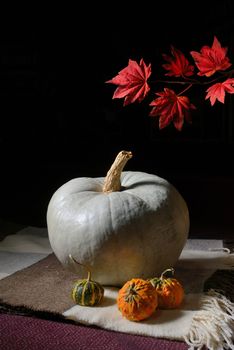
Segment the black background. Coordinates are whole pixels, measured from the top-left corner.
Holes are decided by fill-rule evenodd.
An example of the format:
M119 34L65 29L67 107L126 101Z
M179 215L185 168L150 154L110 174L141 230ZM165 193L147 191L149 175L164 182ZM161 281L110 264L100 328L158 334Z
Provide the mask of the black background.
M162 53L169 53L170 44L184 52L188 58L190 50L199 51L203 45L211 46L215 34L223 46L228 46L228 57L234 62L234 7L232 1L202 1L194 3L161 3L144 2L140 6L130 2L103 4L78 4L68 7L61 6L18 9L2 11L0 38L0 77L1 121L0 134L1 178L1 217L18 223L42 226L46 226L46 209L53 192L61 185L72 178L82 176L104 176L117 153L123 149L132 150L134 157L127 165L126 170L136 170L154 173L167 178L178 188L188 203L191 215L191 236L201 237L210 230L214 236L232 235L232 221L234 188L233 173L234 168L233 145L234 138L233 115L233 96L227 96L225 105L217 103L212 107L204 98L205 92L195 88L187 94L198 109L193 112L193 125L185 125L180 133L171 126L159 132L157 121L149 117L149 106L143 103L123 107L123 100L111 100L115 86L104 83L127 65L129 58L139 61L143 57L146 63L152 63L153 75L161 74Z

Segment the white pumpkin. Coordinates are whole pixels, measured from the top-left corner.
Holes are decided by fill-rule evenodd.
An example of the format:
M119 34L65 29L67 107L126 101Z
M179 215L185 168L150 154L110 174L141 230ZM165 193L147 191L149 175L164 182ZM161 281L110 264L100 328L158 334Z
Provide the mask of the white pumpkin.
M189 230L189 212L185 201L176 189L166 180L155 175L142 172L128 171L122 172L123 167L131 156L131 152L121 151L105 178L76 178L66 183L57 190L52 197L48 206L47 217L48 233L52 249L59 260L63 265L74 272L74 264L70 263L69 257L70 253L77 261L89 267L96 281L104 285L121 286L128 280L132 278L150 278L158 275L167 268L173 266L177 260L186 242Z

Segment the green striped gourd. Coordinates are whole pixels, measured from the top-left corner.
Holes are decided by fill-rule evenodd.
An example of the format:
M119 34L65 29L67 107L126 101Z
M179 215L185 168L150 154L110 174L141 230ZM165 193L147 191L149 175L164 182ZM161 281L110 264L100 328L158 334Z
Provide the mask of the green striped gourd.
M72 289L72 298L76 304L83 306L93 306L98 304L102 301L104 294L104 289L101 284L91 279L91 273L88 269L88 275L87 279L80 279L76 281ZM80 264L70 255L69 254L70 259L74 262L78 264Z

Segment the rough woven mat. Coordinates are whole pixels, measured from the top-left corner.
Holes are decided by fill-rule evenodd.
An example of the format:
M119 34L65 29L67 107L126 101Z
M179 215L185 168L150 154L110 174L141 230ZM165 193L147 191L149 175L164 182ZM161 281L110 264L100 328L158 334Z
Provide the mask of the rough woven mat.
M47 230L32 227L28 227L13 235L9 235L0 242L0 279L0 311L17 315L27 315L59 321L60 326L74 322L78 332L83 323L95 332L99 340L100 330L108 332L116 331L127 336L142 336L145 345L149 339L155 339L154 346L150 345L149 349L158 348L158 340L162 338L172 340L173 346L176 340L185 341L190 349L203 349L204 344L210 350L234 349L233 341L234 325L234 270L234 255L223 246L222 241L208 240L188 240L176 265L176 277L184 284L186 294L184 302L179 310L157 310L154 315L147 320L140 322L131 322L123 318L117 308L116 301L118 289L106 287L103 303L96 307L82 307L74 304L70 295L73 284L78 276L64 269L53 254L49 243ZM33 323L36 318L31 318Z
M188 285L186 279L197 282L193 285L198 288L199 280L204 281L203 286L207 285L211 289L209 293L202 294L198 291L192 295L191 290L186 296L182 309L176 310L158 310L152 318L142 322L131 322L122 318L118 310L115 302L118 290L114 288L105 288L105 296L104 301L99 307L82 307L74 304L71 298L71 289L77 276L64 269L53 254L38 262L5 278L0 281L0 308L4 312L28 314L50 318L71 320L88 325L95 325L105 329L131 334L143 335L175 340L185 340L191 349L201 349L205 345L211 350L234 349L233 341L234 321L234 305L227 298L213 290L216 283L215 275L219 274L218 281L221 274L223 279L222 288L226 286L228 293L233 294L231 287L234 279L233 271L229 270L217 271L211 276L209 264L213 264L215 259L207 259L206 268L201 273L198 261L191 259L199 253L190 251L183 254L185 266L190 262L188 269L183 270L184 265L180 259L178 266L179 280L185 279L183 283ZM222 258L223 266L225 268L225 262L228 257ZM214 251L211 256L219 256ZM204 260L207 252L202 254ZM196 272L196 278L194 278L194 267Z
M74 304L70 296L72 286L77 277L76 275L64 269L53 253L49 255L49 256L32 265L31 266L16 272L0 281L0 300L2 305L7 304L9 309L21 311L28 309L41 312L61 314L66 310L74 305Z
M188 346L183 342L175 341L171 341L164 339L157 339L153 337L146 337L118 332L108 331L104 329L76 324L76 325L30 317L25 317L13 315L0 314L0 349L5 350L87 350L177 350L187 350Z

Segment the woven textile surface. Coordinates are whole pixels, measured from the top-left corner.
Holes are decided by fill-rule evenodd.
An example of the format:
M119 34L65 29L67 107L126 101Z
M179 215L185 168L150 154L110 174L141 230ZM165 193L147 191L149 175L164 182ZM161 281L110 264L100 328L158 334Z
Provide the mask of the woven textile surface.
M123 319L118 310L116 304L117 288L105 287L105 293L102 305L93 308L76 306L71 298L71 288L77 276L64 269L52 252L45 231L37 232L36 238L32 233L34 228L28 228L11 237L6 237L0 244L0 259L16 262L9 268L8 264L1 268L0 294L2 317L11 317L5 313L14 314L16 323L20 314L38 317L32 321L42 322L41 318L47 318L48 324L73 329L72 327L80 327L79 331L86 332L90 331L96 333L98 338L103 332L107 332L107 336L113 333L113 337L118 345L118 349L131 349L135 337L139 338L136 344L144 343L140 348L144 349L144 344L148 344L147 350L155 345L158 350L163 341L169 344L174 343L182 349L201 349L205 345L211 350L233 349L233 333L234 329L232 292L234 256L222 249L220 241L204 242L204 251L200 245L201 241L189 241L183 251L176 267L176 277L184 284L186 294L184 302L180 309L167 311L157 310L153 317L143 322L131 322ZM6 334L8 329L4 328L0 330ZM17 258L21 262L17 268ZM105 349L105 347L99 347L96 343L96 348ZM215 335L219 329L219 336ZM126 342L122 341L124 335ZM201 324L206 324L202 329ZM213 250L208 251L211 246ZM124 347L129 342L129 346ZM136 350L137 345L133 345ZM115 349L114 344L111 348Z

